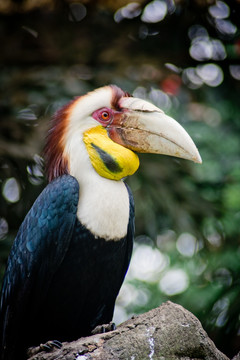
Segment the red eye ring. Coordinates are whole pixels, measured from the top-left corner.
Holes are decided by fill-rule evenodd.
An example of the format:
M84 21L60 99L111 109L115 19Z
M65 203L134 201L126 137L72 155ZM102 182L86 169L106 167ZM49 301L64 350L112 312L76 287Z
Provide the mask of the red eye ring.
M113 119L114 115L114 110L110 108L105 107L100 109L99 109L94 112L93 111L92 117L99 122L105 127L109 125Z

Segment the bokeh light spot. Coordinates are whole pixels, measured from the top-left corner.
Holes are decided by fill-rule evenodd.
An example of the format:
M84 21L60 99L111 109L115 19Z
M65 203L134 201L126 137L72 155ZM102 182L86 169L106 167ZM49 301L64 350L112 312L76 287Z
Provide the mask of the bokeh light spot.
M14 177L13 177L6 180L3 186L2 193L4 197L8 202L13 203L19 201L20 197L20 187L17 181Z
M197 66L196 71L199 76L204 82L206 84L212 87L214 87L218 86L222 83L223 79L223 73L222 69L218 65L211 63L203 65L201 65Z
M208 10L212 17L216 18L217 19L223 19L228 17L230 13L230 11L229 7L225 2L221 1L216 1L216 4L211 6L210 6Z
M157 249L152 248L146 245L137 245L134 250L129 270L128 275L128 279L138 279L144 281L151 281L153 282L159 279L159 274L165 269L169 262L168 257L164 255Z
M1 240L5 237L8 232L8 224L5 218L0 218L0 240Z
M201 79L197 73L195 68L190 67L190 68L185 69L183 72L182 78L184 83L188 85L188 87L192 89L196 89L202 86L203 84L203 80Z
M26 169L27 169L29 181L34 185L38 185L42 183L44 179L43 170L43 160L39 155L35 154L33 158L34 159L34 163L30 165L28 165Z
M190 56L194 59L200 61L202 61L210 59L212 56L212 47L208 39L204 39L200 40L194 41L190 48Z
M75 21L78 22L82 20L86 16L87 12L87 10L85 6L81 3L71 3L69 6L69 20L75 22Z
M163 111L167 111L172 107L172 103L169 96L167 94L160 90L156 89L151 89L151 91L149 93L149 100L154 103L157 107L161 108Z
M129 316L124 308L116 303L115 307L114 308L113 322L117 325L125 321L129 318Z
M132 19L140 15L141 13L141 9L139 3L135 2L132 2L123 7L119 9L115 12L114 17L115 22L119 23L121 21L125 18L128 19Z
M195 253L197 249L197 240L192 234L188 233L182 233L178 238L176 244L177 250L183 255L188 257L192 257Z
M228 20L218 19L216 19L215 22L216 27L218 31L225 35L227 35L231 36L235 34L237 32L237 28L233 23Z
M163 20L167 13L167 6L165 2L159 0L155 0L146 5L145 7L142 15L141 18L142 21L148 23L156 23L162 20Z
M29 108L25 108L25 109L20 110L17 115L17 118L20 120L28 120L32 121L37 120L37 117L33 110L34 109Z
M199 61L203 61L211 59L216 60L224 60L226 57L226 52L225 48L223 44L220 40L212 40L208 38L203 38L205 39L197 39L193 41L189 51L192 58Z
M226 296L225 298L220 299L214 304L213 309L213 315L214 313L216 317L216 321L215 323L217 327L222 327L225 325L228 318L227 313L228 315L229 304L229 300Z
M229 68L230 73L233 78L237 80L240 80L240 65L230 65Z
M196 38L200 38L200 39L204 38L208 38L209 36L207 31L203 26L196 24L190 27L188 31L188 35L191 40L194 40Z
M169 296L178 294L184 292L187 288L189 284L189 280L187 275L185 271L181 269L171 269L165 273L159 283L159 287L162 292Z

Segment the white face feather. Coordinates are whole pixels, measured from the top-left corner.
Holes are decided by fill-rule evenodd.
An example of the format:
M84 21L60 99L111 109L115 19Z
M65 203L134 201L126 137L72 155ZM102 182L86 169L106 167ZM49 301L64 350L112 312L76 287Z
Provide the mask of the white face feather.
M97 237L101 237L107 240L117 240L123 237L127 234L127 230L129 218L129 196L125 184L121 181L114 181L101 177L94 169L89 158L89 156L83 141L83 133L87 130L100 124L92 118L91 114L96 110L103 107L111 107L112 91L111 87L104 87L79 98L73 105L70 116L65 139L64 152L68 158L69 170L70 174L78 180L80 187L79 201L77 214L79 221Z

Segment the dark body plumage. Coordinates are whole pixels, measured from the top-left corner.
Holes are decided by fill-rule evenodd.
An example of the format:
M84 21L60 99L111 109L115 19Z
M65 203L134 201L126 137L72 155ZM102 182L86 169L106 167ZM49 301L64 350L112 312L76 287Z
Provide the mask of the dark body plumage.
M132 195L129 189L130 213L127 237L117 241L107 241L101 238L97 238L79 222L76 216L79 193L79 186L77 180L69 175L63 175L50 183L40 195L27 215L20 228L10 254L2 288L0 314L0 338L1 360L25 359L26 348L50 340L70 341L85 335L89 335L96 325L111 322L116 298L125 276L129 263L132 251L134 227L134 208Z

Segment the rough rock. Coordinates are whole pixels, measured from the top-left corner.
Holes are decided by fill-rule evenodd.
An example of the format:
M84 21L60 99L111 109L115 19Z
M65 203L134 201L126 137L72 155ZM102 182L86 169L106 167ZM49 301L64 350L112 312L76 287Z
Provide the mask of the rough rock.
M70 343L64 343L62 348L48 353L41 352L28 360L51 360L55 359L76 360L144 360L195 360L199 359L212 360L228 360L228 357L223 354L219 351L203 329L199 320L191 313L181 306L168 301L157 308L129 320L120 325L115 331L86 337Z

